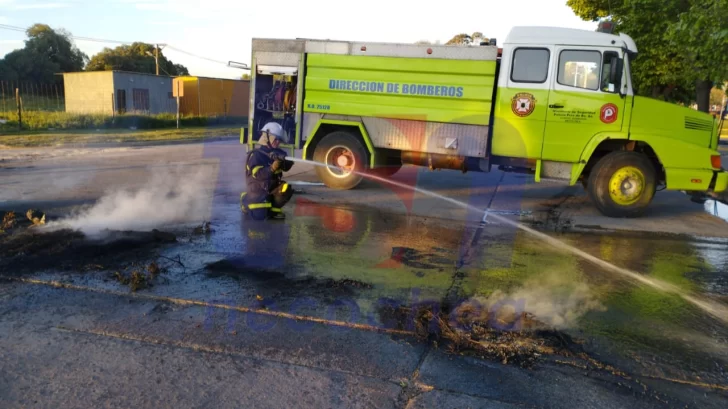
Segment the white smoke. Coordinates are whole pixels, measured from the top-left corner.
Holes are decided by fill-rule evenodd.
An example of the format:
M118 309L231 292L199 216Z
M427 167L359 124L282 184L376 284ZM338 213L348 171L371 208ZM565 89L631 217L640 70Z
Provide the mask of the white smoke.
M509 293L497 290L488 297L474 297L472 301L483 307L481 310L482 320L492 319L501 315L508 315L524 313L530 314L547 327L557 329L564 329L577 326L579 319L590 311L603 311L605 309L586 283L580 282L574 282L574 278L553 272L527 281L519 288Z
M92 206L83 208L66 218L49 224L47 228L69 228L78 230L88 235L95 235L107 230L148 230L170 224L198 221L209 216L211 193L216 181L214 170L207 167L198 167L193 171L182 168L174 170L155 170L148 181L139 189L116 189L105 194Z

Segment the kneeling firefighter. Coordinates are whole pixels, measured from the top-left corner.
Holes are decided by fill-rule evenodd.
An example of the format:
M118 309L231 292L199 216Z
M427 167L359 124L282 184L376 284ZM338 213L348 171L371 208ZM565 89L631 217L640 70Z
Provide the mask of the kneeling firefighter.
M256 220L271 219L282 219L286 218L281 208L292 198L293 190L289 184L282 180L282 172L287 172L292 168L293 162L286 159L286 152L279 148L279 144L287 142L283 129L278 123L269 122L261 130L261 136L259 142L262 146L257 149L252 149L248 154L246 164L246 177L247 191L241 194L241 210Z

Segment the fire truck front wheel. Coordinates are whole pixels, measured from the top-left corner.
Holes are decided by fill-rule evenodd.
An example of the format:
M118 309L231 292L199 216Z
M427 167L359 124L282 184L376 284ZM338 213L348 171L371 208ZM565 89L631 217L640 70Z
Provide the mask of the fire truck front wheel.
M316 173L323 183L330 188L344 190L352 189L360 183L367 168L368 158L367 151L358 138L348 132L342 131L335 131L323 137L318 143L314 152L314 160L322 165L316 166Z
M594 204L603 215L610 217L637 217L642 215L654 197L656 184L656 172L654 166L648 157L641 153L625 151L616 151L608 154L600 159L591 171L587 185L587 189Z

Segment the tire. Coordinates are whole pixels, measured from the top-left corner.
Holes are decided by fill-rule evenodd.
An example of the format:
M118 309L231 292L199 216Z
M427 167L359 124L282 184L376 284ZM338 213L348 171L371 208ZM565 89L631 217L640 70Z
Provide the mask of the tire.
M642 215L653 199L656 187L656 171L654 165L645 155L636 152L618 151L608 154L599 160L591 171L587 184L587 189L591 199L599 211L604 215L610 217L637 217Z
M342 190L347 190L355 188L361 181L363 177L363 173L367 171L367 166L369 157L365 148L357 137L348 132L342 131L336 131L324 136L318 143L314 152L314 161L332 166L335 166L335 161L338 156L345 156L352 162L350 166L351 171L345 172L339 172L330 167L322 166L316 166L316 172L318 176L325 185L330 188Z

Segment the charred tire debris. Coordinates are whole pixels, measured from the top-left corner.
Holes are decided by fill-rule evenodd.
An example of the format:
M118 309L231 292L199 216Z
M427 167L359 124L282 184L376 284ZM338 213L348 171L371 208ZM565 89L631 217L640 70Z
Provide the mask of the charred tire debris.
M45 213L36 209L29 209L22 218L20 211L0 211L0 273L10 276L16 276L39 271L75 272L82 273L94 271L109 271L109 278L129 287L133 292L149 287L166 269L166 265L178 264L184 266L180 259L175 260L159 255L159 249L178 242L176 234L156 229L149 231L120 231L108 230L93 236L88 236L80 231L62 227L48 226L49 220ZM209 234L213 231L208 221L192 230L192 235Z
M49 222L43 212L33 209L26 213L26 218L19 218L15 212L0 212L0 221L3 232L0 236L0 273L7 276L16 276L40 270L83 272L108 271L107 281L115 281L135 292L153 287L173 263L185 268L181 260L160 256L157 250L166 245L178 242L175 233L155 230L145 232L133 231L108 231L99 238L88 237L79 231L68 229L45 229L42 225ZM528 313L499 313L495 316L480 310L467 302L463 302L440 312L431 305L421 305L382 307L377 313L386 326L411 331L419 341L428 343L449 353L468 355L531 369L543 354L585 358L579 343L566 334L549 328ZM319 294L332 293L350 293L371 289L371 285L353 280L329 280L318 282L310 278L284 284L284 288L300 286L317 287ZM268 286L273 297L296 296L283 290L273 292L273 284L277 287L285 281L282 275L261 274L263 288ZM205 266L210 276L238 273L236 265L226 260ZM191 230L191 236L208 235L213 231L209 222L205 222ZM247 275L256 273L246 270L238 272ZM163 265L159 264L164 258L167 262Z

